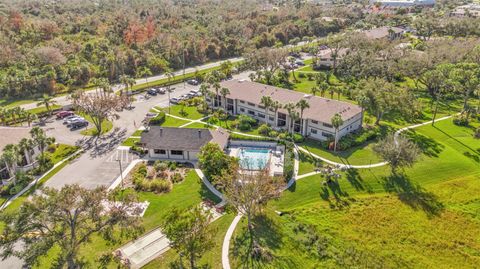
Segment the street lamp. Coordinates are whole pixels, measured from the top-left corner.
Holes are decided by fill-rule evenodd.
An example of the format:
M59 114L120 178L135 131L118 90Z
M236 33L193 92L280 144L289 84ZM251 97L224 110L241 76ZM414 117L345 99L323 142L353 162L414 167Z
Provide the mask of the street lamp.
M118 161L120 170L121 184L122 188L124 187L124 183L123 172L121 161L120 159L115 160Z

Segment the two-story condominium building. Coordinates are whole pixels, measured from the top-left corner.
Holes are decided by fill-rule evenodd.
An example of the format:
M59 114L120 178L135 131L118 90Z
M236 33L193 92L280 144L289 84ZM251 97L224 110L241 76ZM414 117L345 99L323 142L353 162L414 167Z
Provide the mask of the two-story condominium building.
M291 120L286 109L280 108L276 112L271 109L266 109L261 103L262 96L270 96L273 101L277 101L283 105L290 103L295 104L302 99L307 100L310 107L303 111L303 120L296 120L293 125L294 131L310 138L320 140L326 140L335 135L335 130L331 123L332 118L337 112L342 118L344 123L339 129L338 134L338 138L359 129L362 125L363 115L362 110L359 106L345 102L309 95L303 93L249 81L243 80L229 80L221 83L222 87L228 88L230 93L224 99L221 95L213 98L207 97L207 101L211 107L220 107L225 109L229 114L236 115L243 114L248 115L277 129L287 129L291 124Z

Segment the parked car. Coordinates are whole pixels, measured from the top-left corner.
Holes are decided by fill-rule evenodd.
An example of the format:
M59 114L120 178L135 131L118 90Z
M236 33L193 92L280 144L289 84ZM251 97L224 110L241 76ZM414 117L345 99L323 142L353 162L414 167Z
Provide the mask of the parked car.
M175 92L173 91L177 88L173 87L171 87L169 88L168 89L169 92Z
M57 120L58 119L62 119L66 117L74 115L75 114L71 111L60 111L56 113Z
M302 61L297 61L294 63L298 66L305 66L305 63Z
M181 100L182 101L181 99L177 98L173 97L175 98L170 98L170 103L174 104L178 104Z
M154 96L158 95L157 94L157 93L156 89L150 88L152 89L149 89L147 90L147 94Z
M188 93L191 94L194 96L202 96L202 94L200 90L192 90Z
M157 88L157 93L161 94L165 94L166 92L167 91L163 88Z
M193 98L191 96L187 94L184 94L180 96L180 99L183 100L187 100Z
M70 130L75 130L80 128L87 127L89 124L89 122L85 120L82 120L75 122L70 125Z
M199 81L195 79L191 79L187 80L187 83L191 85L198 85L199 83Z
M67 122L76 118L81 118L80 116L76 115L70 115L72 116L68 116L63 119L63 124L67 124Z
M79 118L75 118L68 121L67 121L66 125L68 126L66 127L71 127L71 125L78 122L85 121L85 119L80 117Z

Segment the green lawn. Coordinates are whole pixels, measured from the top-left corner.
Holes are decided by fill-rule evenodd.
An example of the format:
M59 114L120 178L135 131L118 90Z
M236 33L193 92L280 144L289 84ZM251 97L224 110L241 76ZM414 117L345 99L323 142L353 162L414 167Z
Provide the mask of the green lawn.
M335 162L354 165L363 165L367 164L380 162L381 160L375 153L372 148L375 142L372 141L363 146L353 147L347 150L334 152L326 149L322 148L318 141L306 138L303 143L297 144L302 147L319 156Z
M145 131L143 130L137 130L131 135L134 136L141 136L141 134Z
M166 127L178 127L185 124L189 122L190 121L175 118L173 117L167 116L166 115L165 120L161 125L161 126Z
M410 135L424 151L422 158L413 168L406 169L404 177L390 177L389 167L346 171L337 183L323 184L320 174L299 180L276 201L270 203L266 211L268 218L263 219L258 227L261 242L273 253L272 263L261 265L265 268L367 268L374 264L380 268L475 268L480 261L480 183L480 140L472 138L473 128L455 126L450 119L437 123L435 127L429 125L419 128ZM234 264L240 263L242 246L238 253L231 254ZM243 236L243 224L236 231L237 239ZM285 212L280 218L273 210Z
M135 145L136 142L140 142L140 139L138 138L127 138L124 142L123 140L122 146L127 146L131 147Z
M183 113L181 113L182 107L181 105L172 105L174 106L170 106L170 110L167 108L163 108L163 111L172 115L179 117L195 120L205 117L206 115L203 114L199 112L195 106L184 106L183 109Z
M50 157L53 163L55 164L64 159L70 155L74 153L80 149L80 147L63 144L59 144L58 146L53 153L47 153Z
M185 128L208 128L206 129L211 128L215 128L207 124L198 122L194 122L196 123L193 123L184 127Z
M317 162L322 162L319 160L314 158L306 153L302 152L300 152L298 153L299 157L299 168L298 175L306 174L314 171L314 170L316 166Z

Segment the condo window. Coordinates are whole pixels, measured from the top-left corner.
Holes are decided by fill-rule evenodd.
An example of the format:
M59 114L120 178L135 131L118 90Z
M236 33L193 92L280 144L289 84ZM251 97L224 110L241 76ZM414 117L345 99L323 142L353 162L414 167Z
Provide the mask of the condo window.
M244 108L240 108L241 113L242 112L245 112L245 109Z
M265 118L267 116L263 115L265 114L259 113L256 115L261 118Z
M260 105L257 106L261 109L265 109L265 107Z
M326 123L322 123L323 125L324 126L329 128L333 128L334 127L330 124Z
M317 134L317 130L313 129L311 129L311 133L313 134Z
M241 100L238 101L241 103L245 103L245 101Z
M274 117L269 117L270 122L271 121L274 121Z
M251 106L255 107L255 104L253 103L248 102L247 104Z
M160 149L154 149L154 153L157 154L162 154L162 155L166 154L166 150Z
M314 124L318 124L319 122L315 120L310 121Z
M255 115L255 112L251 110L248 110L248 114L253 115Z
M322 136L327 137L333 137L333 135L329 133L325 132L322 132Z
M174 155L183 155L183 151L179 150L171 150L171 154Z

